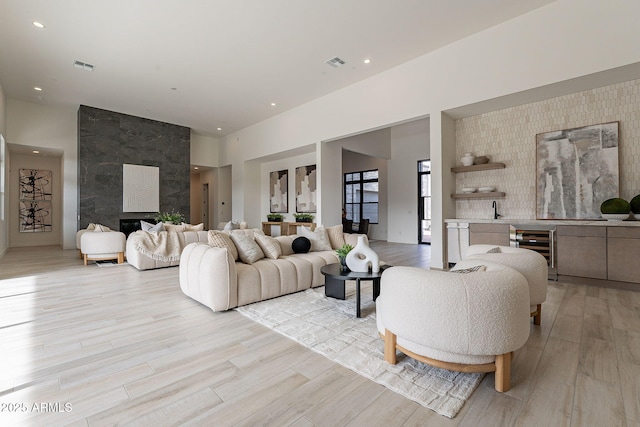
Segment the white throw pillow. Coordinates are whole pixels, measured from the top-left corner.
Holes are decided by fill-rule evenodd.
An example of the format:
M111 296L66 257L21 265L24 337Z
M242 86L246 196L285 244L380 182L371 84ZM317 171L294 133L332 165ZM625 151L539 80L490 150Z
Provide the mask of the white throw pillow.
M240 227L240 225L238 221L230 221L226 223L224 227L224 230L229 231L237 229L241 228Z
M274 259L278 259L282 254L282 250L279 242L273 237L260 234L256 233L254 236L256 241L260 247L267 258Z
M251 264L265 257L264 253L253 238L242 232L233 232L230 236L238 251L239 257L244 263Z
M311 247L310 251L328 251L332 250L331 244L326 229L322 226L316 227L315 231L311 231L309 227L301 226L300 229L300 236L307 237L311 242Z
M141 225L141 229L144 231L153 232L157 232L166 231L162 222L155 224L153 224L142 220L140 221Z
M231 255L234 261L238 259L239 254L237 249L233 241L229 235L223 232L215 230L209 230L208 235L208 244L214 247L225 248Z

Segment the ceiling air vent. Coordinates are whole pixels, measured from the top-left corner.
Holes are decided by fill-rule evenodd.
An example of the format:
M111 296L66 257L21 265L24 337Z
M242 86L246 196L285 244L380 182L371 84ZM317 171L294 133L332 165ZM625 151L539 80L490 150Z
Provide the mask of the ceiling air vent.
M335 57L331 59L326 61L326 63L330 66L334 68L338 68L345 64L347 62L337 57Z
M80 61L76 60L75 62L74 60L74 67L83 69L89 71L93 71L94 69L94 65Z

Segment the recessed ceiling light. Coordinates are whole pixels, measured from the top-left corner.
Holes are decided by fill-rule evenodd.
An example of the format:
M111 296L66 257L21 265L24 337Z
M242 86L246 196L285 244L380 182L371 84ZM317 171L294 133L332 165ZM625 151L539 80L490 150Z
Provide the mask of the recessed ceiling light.
M37 154L39 154L41 152L37 150L33 150L32 153Z
M38 87L34 87L34 90L37 91L42 91L42 88Z
M46 28L45 27L45 25L37 21L33 21L32 24L36 27L42 29Z
M277 103L273 102L270 104L272 107L276 106L276 104Z
M365 58L363 62L366 64L367 64L371 63L371 59L367 58L366 60Z
M217 130L220 131L223 129L220 127L218 127Z
M199 169L196 165L196 167L194 167L194 170L198 170Z

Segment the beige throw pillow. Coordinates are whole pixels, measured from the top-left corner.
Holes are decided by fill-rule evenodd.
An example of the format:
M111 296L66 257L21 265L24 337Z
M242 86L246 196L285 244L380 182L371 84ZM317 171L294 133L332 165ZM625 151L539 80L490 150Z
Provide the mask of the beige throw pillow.
M180 225L173 224L164 222L166 223L163 223L165 230L169 232L181 232L185 231L184 225L180 224Z
M95 226L93 230L95 232L106 232L110 231L110 228L106 226L99 224L95 224Z
M204 231L204 227L203 223L202 223L195 225L190 224L186 223L183 222L182 225L184 227L184 231Z
M222 232L214 230L208 230L208 244L213 247L226 248L231 255L235 262L238 258L239 254L237 249L235 245L230 236Z
M316 227L315 231L311 231L309 227L301 226L300 229L300 236L307 237L311 243L311 247L310 251L328 251L332 250L331 244L326 229L322 226Z
M230 236L238 251L239 257L244 263L251 264L265 257L263 252L254 239L241 232L233 232Z
M267 258L274 259L278 259L282 254L282 250L279 242L273 237L255 233L255 239L258 244Z
M280 244L281 254L286 256L294 254L292 247L292 243L293 241L297 236L295 235L291 236L288 235L284 236L278 236L274 238L278 242L279 246Z
M346 243L344 238L343 229L343 224L334 226L328 227L326 229L332 249L337 249L342 247Z

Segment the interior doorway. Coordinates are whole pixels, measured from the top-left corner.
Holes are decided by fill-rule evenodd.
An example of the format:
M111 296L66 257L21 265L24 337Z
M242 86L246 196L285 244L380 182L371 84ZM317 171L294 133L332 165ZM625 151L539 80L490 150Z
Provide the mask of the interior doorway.
M201 197L202 203L201 208L201 221L203 224L205 230L209 230L209 183L204 183L206 184L202 184L202 193Z
M431 244L431 177L430 160L422 160L418 162L418 241L422 244Z

